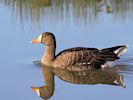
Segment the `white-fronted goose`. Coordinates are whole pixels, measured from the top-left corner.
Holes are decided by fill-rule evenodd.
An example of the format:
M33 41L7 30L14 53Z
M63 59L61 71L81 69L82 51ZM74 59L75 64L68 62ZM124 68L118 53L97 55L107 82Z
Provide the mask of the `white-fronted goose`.
M42 67L42 73L44 78L45 86L36 87L32 87L31 85L31 88L32 90L37 93L37 95L45 100L48 100L54 93L55 84L54 79L54 74L52 70L51 69L51 68L46 67Z
M32 43L41 43L46 45L46 49L44 54L41 60L42 64L49 67L59 68L63 68L64 69L77 71L86 70L102 68L108 60L109 61L114 61L118 59L127 49L127 45L117 46L109 48L107 48L99 50L95 48L91 48L79 47L72 48L61 51L59 54L55 55L56 47L56 41L55 37L52 33L48 32L46 32L42 34L37 38L32 40Z
M126 86L123 80L123 76L124 77L121 73L120 75L118 71L117 73L118 70L114 69L115 70L110 69L112 68L104 70L100 69L96 70L78 71L72 71L59 68L54 68L53 71L57 77L58 76L61 79L67 82L75 84L89 84L87 85L102 84L111 85L120 86L124 88L126 88ZM112 66L116 68L120 66ZM122 66L125 67L127 66Z
M67 70L60 68L51 68L43 66L42 68L43 76L45 80L44 79L45 83L45 86L37 87L31 87L33 91L37 93L38 96L46 100L47 100L54 94L55 86L54 75L58 76L58 77L64 81L69 82L75 84L84 84L89 85L102 84L109 85L120 86L124 88L126 88L126 86L123 80L123 78L124 76L118 72L119 66L115 66L112 68L104 70L100 69L96 70L78 71L73 71ZM121 69L119 69L119 70L123 70L122 68L126 68L128 66L123 66Z

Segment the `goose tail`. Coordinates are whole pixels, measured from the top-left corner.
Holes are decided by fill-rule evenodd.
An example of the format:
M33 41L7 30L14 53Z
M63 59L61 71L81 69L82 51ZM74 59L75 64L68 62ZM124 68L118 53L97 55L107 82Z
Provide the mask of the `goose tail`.
M124 88L126 88L126 84L125 84L123 79L123 75L118 75L116 78L115 82L114 80L114 85L120 86Z
M128 45L123 45L121 46L117 46L113 47L100 50L100 52L106 56L107 56L108 59L108 57L111 58L111 57L114 58L112 57L116 58L114 57L118 58L124 53L127 51Z
M123 53L125 53L127 51L128 45L125 45L121 47L114 51L115 55L116 53L119 58Z
M117 46L113 47L100 50L100 54L101 58L105 59L106 63L101 66L102 68L106 68L112 66L112 61L114 61L118 59L119 59L120 56L125 52L126 52L126 51L128 47L128 45L123 45L121 46Z

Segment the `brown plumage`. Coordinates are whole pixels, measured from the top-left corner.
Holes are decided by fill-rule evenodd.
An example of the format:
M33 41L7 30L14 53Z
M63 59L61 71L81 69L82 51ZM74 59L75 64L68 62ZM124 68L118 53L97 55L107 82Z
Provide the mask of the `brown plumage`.
M99 50L95 48L93 48L78 47L67 49L63 51L56 55L55 54L56 46L56 42L55 38L53 34L49 32L46 32L42 34L36 39L32 40L33 43L38 42L39 42L46 45L46 49L44 55L41 60L42 64L49 67L60 68L64 69L77 71L84 70L96 69L101 68L102 64L103 65L108 61L114 61L120 58L118 57L127 49L127 45L118 46L104 49Z
M96 70L78 71L73 71L67 70L60 68L51 68L43 66L42 69L44 79L45 83L45 85L44 86L36 87L31 87L32 90L37 93L38 96L45 100L48 100L52 96L54 95L55 85L54 77L55 75L59 77L61 79L67 82L75 84L86 84L90 85L99 84L104 84L109 85L120 86L124 88L126 88L126 86L123 79L124 78L123 75L119 74L118 72L118 68L122 68L119 70L121 70L126 67L128 66L115 66L111 69L112 68L104 70L100 69Z
M111 85L122 86L124 88L127 86L124 83L123 79L123 75L119 74L116 70L111 71L111 69L105 70L100 69L96 70L79 71L74 71L66 70L58 68L54 69L53 70L53 71L57 77L58 76L61 79L67 82L73 83L76 84L107 84ZM118 66L114 66L114 68L120 67ZM124 65L123 67L125 67Z

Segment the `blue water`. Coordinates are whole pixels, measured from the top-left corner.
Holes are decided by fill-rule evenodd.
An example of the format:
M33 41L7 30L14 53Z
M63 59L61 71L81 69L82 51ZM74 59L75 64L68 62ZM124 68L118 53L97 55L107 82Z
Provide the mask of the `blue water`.
M133 22L132 18L131 11L125 13L130 16L125 18L117 17L115 20L115 16L113 13L107 14L103 11L99 13L96 19L94 19L90 22L85 22L82 17L77 18L73 14L73 8L70 3L69 16L65 16L65 10L64 13L64 17L58 16L59 12L58 11L57 16L54 16L55 13L50 14L49 11L51 7L42 8L46 10L42 13L47 13L40 17L39 21L34 21L34 18L31 20L29 16L28 19L20 18L19 10L16 8L13 10L12 6L6 5L2 2L0 5L0 65L0 99L3 100L41 100L35 93L31 91L30 86L40 86L44 85L43 78L41 72L41 68L35 66L32 61L36 60L40 60L45 49L43 45L39 44L32 44L29 42L43 32L49 31L55 34L57 42L57 53L64 49L72 47L80 46L84 47L94 47L101 48L110 47L123 44L128 44L129 48L128 52L132 53L133 49L133 33L132 29L133 27ZM133 97L132 93L133 91L133 75L125 75L124 80L128 88L125 89L118 87L106 85L76 85L65 82L56 77L55 80L56 87L55 88L55 93L51 99L52 100L87 100L89 99L94 100L98 99L103 100L107 99L110 100L114 99L123 100L131 100ZM26 16L24 12L23 16Z

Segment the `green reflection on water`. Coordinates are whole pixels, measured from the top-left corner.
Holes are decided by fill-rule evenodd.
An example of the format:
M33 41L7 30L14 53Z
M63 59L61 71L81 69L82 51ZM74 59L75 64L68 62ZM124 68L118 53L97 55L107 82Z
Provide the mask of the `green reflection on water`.
M13 16L16 15L20 17L21 22L28 20L29 20L32 22L40 22L44 19L57 20L65 21L64 20L70 21L70 19L73 19L73 22L76 23L89 23L96 22L101 13L108 14L110 14L111 13L114 19L123 19L129 18L129 15L132 16L133 6L133 0L1 0L0 3L11 7L11 10L13 14Z

